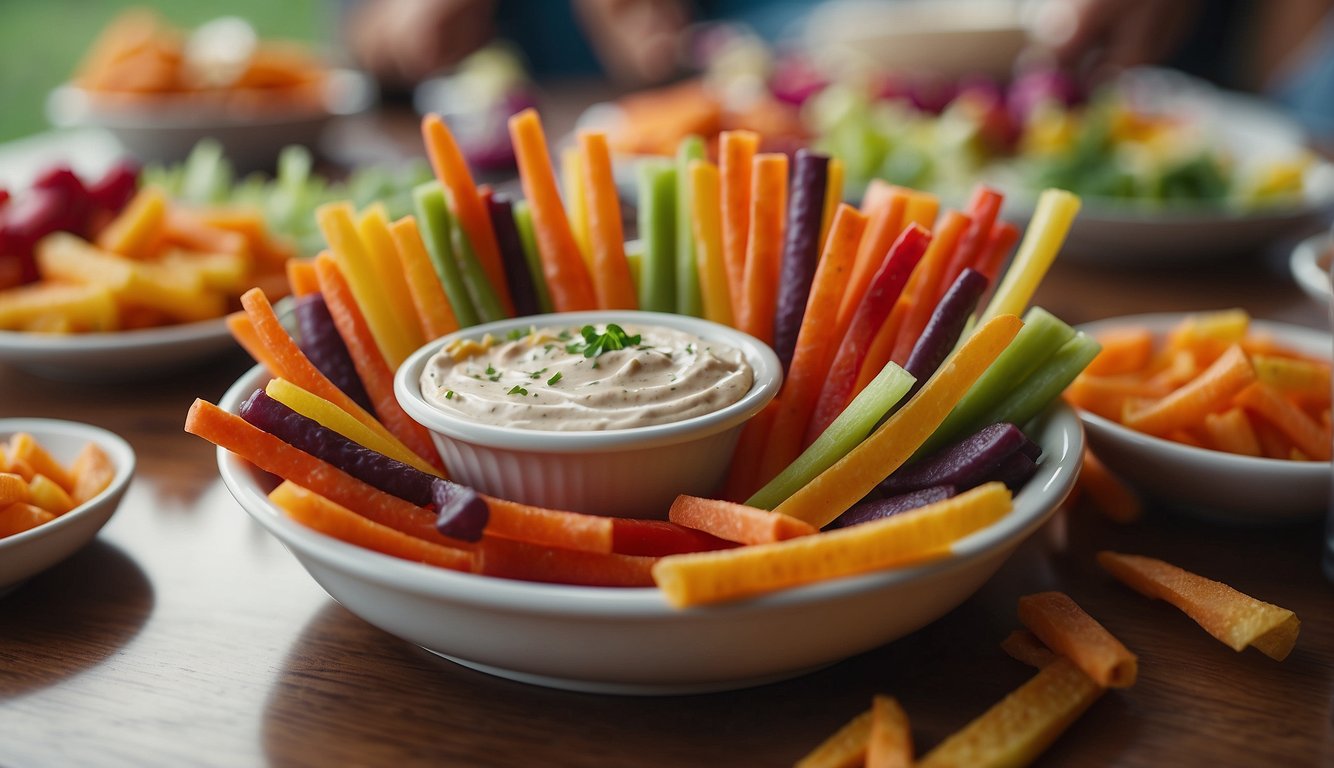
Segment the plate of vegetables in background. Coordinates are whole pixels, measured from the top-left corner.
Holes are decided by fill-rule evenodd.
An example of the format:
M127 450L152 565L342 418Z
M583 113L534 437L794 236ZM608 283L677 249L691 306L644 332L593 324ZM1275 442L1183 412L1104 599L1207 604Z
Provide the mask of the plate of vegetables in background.
M198 399L187 414L186 430L218 445L220 473L242 507L283 541L327 590L362 618L460 663L506 677L558 687L625 693L674 693L734 688L801 673L903 635L950 610L980 585L1069 492L1082 457L1082 434L1057 396L1099 350L1095 341L1028 302L1074 220L1079 198L1055 190L1043 196L1008 271L998 273L1020 233L998 217L1001 195L980 187L966 210L938 212L927 195L895 189L857 209L830 195L828 157L759 152L755 133L724 134L721 164L708 162L698 145L682 150L680 162L644 168L637 252L626 249L608 139L597 132L577 137L578 196L563 203L540 120L530 109L509 120L524 197L521 201L478 187L451 132L436 115L423 120L423 135L438 179L413 190L414 213L391 223L377 206L325 205L315 215L330 248L287 275L297 302L297 332L288 332L261 291L248 291L231 328L261 365L240 379L218 406ZM681 495L647 521L552 508L540 496L516 500L453 481L427 427L412 416L413 370L431 340L459 330L449 354L467 357L500 342L479 323L536 313L545 305L555 312L644 310L702 316L700 323L730 326L772 347L787 372L778 398L744 423L723 482L702 496ZM613 330L591 324L567 343L595 364ZM531 374L500 397L540 397ZM551 639L547 654L532 654L524 639L535 631ZM514 345L546 337L519 327L504 335ZM870 604L895 599L897 611L871 611ZM512 371L485 372L497 384Z
M1240 309L1188 315L1166 314L1114 318L1082 325L1080 329L1101 341L1104 351L1071 385L1065 397L1080 410L1092 449L1112 471L1142 491L1192 515L1220 522L1259 525L1320 518L1325 512L1330 492L1330 451L1334 442L1330 430L1331 365L1334 343L1328 333L1280 323L1252 319Z
M107 129L141 162L180 161L202 138L211 137L221 142L232 159L245 169L270 168L280 148L293 144L315 146L323 129L333 118L362 112L374 102L377 93L372 79L360 72L330 66L321 54L300 42L261 40L249 24L237 17L222 17L192 30L176 29L146 8L127 9L101 32L70 82L59 87L48 97L47 112L52 122L59 127L95 126Z
M1323 233L1307 238L1298 244L1289 260L1289 266L1292 276L1307 295L1318 302L1329 303L1334 292L1331 288L1331 262L1334 255L1334 246L1328 233Z

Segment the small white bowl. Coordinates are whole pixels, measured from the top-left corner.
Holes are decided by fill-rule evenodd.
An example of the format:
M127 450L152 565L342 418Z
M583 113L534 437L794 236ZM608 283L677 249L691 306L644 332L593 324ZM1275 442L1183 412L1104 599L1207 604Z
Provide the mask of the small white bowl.
M449 571L390 557L324 536L288 518L266 498L274 479L222 448L217 453L221 479L243 508L284 545L333 598L354 614L389 633L470 668L521 682L587 692L644 695L684 694L737 689L798 676L903 637L953 610L992 576L1020 543L1046 521L1070 490L1082 460L1083 432L1073 410L1059 403L1038 420L1029 433L1043 449L1037 473L1015 497L1014 510L1002 520L955 543L950 556L932 563L818 583L748 600L682 610L672 608L657 588L594 588L523 582ZM270 376L258 365L226 392L219 406L231 412Z
M29 578L63 560L92 540L117 508L128 486L135 467L135 455L129 444L119 436L106 430L82 423L50 419L26 418L0 418L0 441L7 441L12 434L28 432L58 460L68 466L87 443L94 443L104 450L115 466L115 475L109 486L94 498L49 522L23 532L0 539L0 595L7 593Z
M1328 303L1334 295L1330 277L1330 262L1334 255L1334 241L1327 232L1304 239L1294 250L1289 262L1290 271L1299 286L1312 298L1321 303Z
M1234 524L1268 524L1314 519L1324 515L1331 496L1331 462L1303 462L1251 457L1199 448L1138 432L1095 414L1079 411L1092 449L1114 473L1170 507L1201 519ZM1334 353L1334 342L1329 334L1299 326L1253 319L1250 328L1305 354L1329 357ZM1094 336L1117 328L1145 327L1162 337L1187 315L1176 313L1120 317L1081 325L1078 329Z
M782 381L781 365L771 348L751 336L719 324L687 316L654 312L597 311L520 317L474 326L434 340L410 356L395 374L395 395L406 413L428 429L453 479L489 494L537 506L630 517L663 517L677 494L708 495L720 487L742 425L776 396ZM668 424L600 431L540 431L477 423L431 406L421 394L420 377L429 360L446 345L458 339L481 339L486 333L502 339L509 331L538 327L570 327L607 323L664 327L686 332L739 349L754 371L754 385L739 401L713 413Z

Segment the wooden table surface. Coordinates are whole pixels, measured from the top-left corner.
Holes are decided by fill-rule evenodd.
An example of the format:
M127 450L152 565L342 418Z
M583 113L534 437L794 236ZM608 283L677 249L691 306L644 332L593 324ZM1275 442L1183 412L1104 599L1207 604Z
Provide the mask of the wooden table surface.
M498 679L441 660L365 623L329 598L278 543L245 515L219 481L212 446L181 431L186 408L196 396L215 401L250 364L238 354L174 378L119 386L52 382L0 365L0 416L54 417L89 422L121 433L138 451L138 472L120 510L93 544L0 601L0 764L7 766L126 765L440 765L661 766L790 764L883 692L897 696L908 712L919 752L929 748L1026 680L1032 671L1004 656L997 643L1016 626L1016 599L1047 588L1066 591L1140 656L1141 675L1135 687L1103 696L1040 760L1040 765L1227 766L1334 765L1334 588L1319 571L1321 525L1239 530L1189 520L1154 507L1142 523L1118 527L1084 507L1058 516L1023 546L982 590L949 615L907 638L795 680L729 693L683 697L635 698L561 692ZM1324 328L1324 311L1298 291L1286 274L1278 251L1174 270L1130 273L1058 262L1037 301L1073 324L1120 314L1241 306L1258 316ZM1303 623L1297 648L1282 664L1251 650L1237 655L1171 607L1150 602L1113 582L1095 566L1091 555L1104 547L1159 556L1297 612Z

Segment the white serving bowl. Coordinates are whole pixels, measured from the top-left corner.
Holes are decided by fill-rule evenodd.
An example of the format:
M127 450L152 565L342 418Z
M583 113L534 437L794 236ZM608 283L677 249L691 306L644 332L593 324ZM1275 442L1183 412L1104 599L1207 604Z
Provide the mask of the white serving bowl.
M59 128L98 126L110 132L129 152L143 162L174 162L183 160L200 140L211 137L222 145L225 155L239 170L271 170L281 149L291 144L315 147L324 129L334 118L362 113L374 103L378 94L372 78L354 69L330 69L324 86L323 103L315 108L274 104L263 110L246 110L184 97L122 103L100 99L69 82L53 90L46 103L47 117Z
M142 379L173 370L180 370L237 348L223 318L135 330L80 334L48 334L0 330L0 362L7 362L37 375L58 380L103 382Z
M1269 524L1317 518L1324 514L1330 499L1331 462L1303 462L1251 457L1200 448L1138 432L1096 414L1080 411L1091 448L1113 472L1150 496L1178 510L1203 519L1234 524ZM1251 320L1252 331L1268 335L1296 351L1328 358L1334 353L1334 342L1329 334L1298 326L1261 320ZM1081 325L1078 329L1094 336L1118 328L1145 327L1162 337L1187 315L1175 313L1142 315L1109 319Z
M782 369L772 349L753 337L717 323L681 315L648 312L598 311L520 317L469 327L426 344L401 365L395 376L395 395L406 413L428 429L454 480L495 496L544 507L631 517L662 517L678 494L709 495L720 487L742 426L777 394L782 382ZM753 386L740 400L713 413L667 424L601 431L541 431L478 423L435 408L421 395L420 378L428 362L438 351L457 339L479 339L488 334L501 339L512 330L549 327L564 328L603 323L667 327L739 349L755 373Z
M128 486L135 467L135 455L129 444L119 436L106 430L78 422L33 418L0 418L0 441L7 441L12 434L28 432L58 460L68 466L87 443L95 443L108 455L117 470L109 486L94 498L49 522L23 532L0 539L0 595L10 591L27 579L63 560L92 540L117 508Z
M1059 403L1029 430L1044 452L1037 473L1016 496L1013 512L997 523L956 542L951 555L936 562L819 583L748 600L684 610L672 608L656 588L594 588L523 582L444 570L379 554L320 534L284 516L265 496L275 479L225 450L217 451L221 478L244 509L290 550L323 588L348 610L389 633L468 667L521 682L589 692L647 695L694 693L741 688L797 676L905 636L949 612L976 591L1021 543L1047 519L1070 490L1082 459L1083 433L1074 411ZM234 414L244 398L267 381L269 375L257 365L225 394L219 406Z

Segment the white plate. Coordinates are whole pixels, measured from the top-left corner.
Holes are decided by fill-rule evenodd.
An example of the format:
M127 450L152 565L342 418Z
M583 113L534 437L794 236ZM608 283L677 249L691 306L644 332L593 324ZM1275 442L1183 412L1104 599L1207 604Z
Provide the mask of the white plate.
M1194 447L1141 433L1094 414L1080 411L1090 446L1113 472L1172 508L1206 520L1235 524L1260 525L1320 518L1326 512L1331 490L1331 464L1327 462L1301 462L1249 457ZM1252 330L1272 337L1299 352L1329 358L1334 352L1334 342L1329 334L1299 326L1252 319ZM1186 314L1150 314L1103 320L1078 326L1080 330L1095 336L1118 327L1146 327L1161 336L1177 325Z
M1329 302L1333 293L1331 288L1330 269L1331 256L1334 252L1334 243L1328 234L1323 233L1303 240L1294 250L1289 262L1290 271L1297 283L1311 298L1323 303Z
M95 443L103 449L116 467L116 473L110 485L96 497L47 523L20 533L0 539L0 595L7 593L29 578L63 560L93 539L117 508L134 472L135 454L127 442L109 431L82 423L49 419L9 418L0 420L0 443L19 431L29 433L58 460L68 466L88 442Z
M335 117L358 114L371 107L378 94L373 80L364 73L349 69L333 69L327 74L324 109L275 110L258 114L188 101L173 103L168 99L150 106L109 106L98 102L81 89L69 83L57 87L47 98L46 113L53 124L62 128L94 126L107 129L127 150L143 162L171 162L183 160L198 141L208 136L219 141L228 160L240 170L271 169L280 149L290 144L316 146L322 129Z
M37 375L58 380L99 382L135 380L185 368L237 348L223 318L158 328L102 333L56 335L9 331L0 331L0 362L7 362Z
M283 543L332 597L358 616L392 634L466 666L511 679L558 688L603 693L663 695L736 689L800 675L905 636L947 613L977 590L1027 536L1044 522L1069 492L1082 460L1083 435L1076 415L1060 404L1042 419L1034 435L1044 451L1037 474L1016 497L1014 512L999 522L956 543L952 556L934 563L831 581L728 604L680 610L670 607L658 590L576 587L522 582L448 571L383 555L318 534L282 515L264 496L274 480L222 448L217 452L221 479L244 509ZM219 405L234 414L240 401L269 378L258 366L229 389Z

